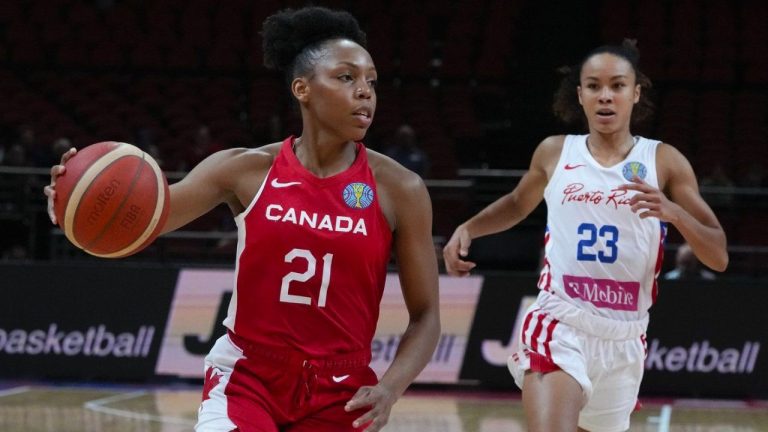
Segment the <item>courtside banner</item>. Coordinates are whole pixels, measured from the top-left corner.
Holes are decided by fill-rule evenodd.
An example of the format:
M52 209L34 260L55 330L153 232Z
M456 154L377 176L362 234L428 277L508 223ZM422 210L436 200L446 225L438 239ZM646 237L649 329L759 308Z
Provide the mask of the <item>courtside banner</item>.
M0 304L0 376L12 378L55 378L129 380L142 380L152 378L177 275L177 269L134 267L112 264L105 261L103 265L81 264L54 265L48 264L0 265L0 290L2 297Z
M648 349L645 374L640 394L674 396L726 398L768 398L768 315L765 308L768 303L768 286L765 281L660 281L660 291L657 303L651 309L647 341Z
M186 269L180 272L175 294L157 366L157 374L178 376L188 378L203 378L203 358L225 331L222 322L226 315L234 281L234 272L230 270L208 270ZM438 345L429 364L417 379L419 383L456 383L464 356L467 341L478 298L483 281L481 277L459 278L440 277L442 330ZM386 280L377 330L372 345L372 368L380 375L386 370L393 358L408 322L408 316L397 275L389 274Z
M660 292L657 303L650 309L650 322L647 334L647 354L641 396L664 396L730 398L768 398L768 315L765 311L768 295L765 281L724 280L681 282L675 281L660 281ZM538 293L536 287L537 275L487 274L485 279L471 331L460 379L466 382L476 382L482 386L517 389L507 367L507 357L517 350L517 339L525 312Z
M462 381L475 382L485 387L502 388L516 388L507 366L507 358L517 350L517 335L521 326L525 310L535 299L538 292L536 285L539 276L532 274L492 273L485 276L466 351L465 359L460 375Z

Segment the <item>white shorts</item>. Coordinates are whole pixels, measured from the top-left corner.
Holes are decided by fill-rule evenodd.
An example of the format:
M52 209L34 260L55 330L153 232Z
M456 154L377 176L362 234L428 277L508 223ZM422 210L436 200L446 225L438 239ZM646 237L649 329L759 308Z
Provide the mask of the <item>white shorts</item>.
M541 292L538 298L527 310L519 339L519 350L508 358L508 367L517 385L522 389L525 372L529 370L545 373L559 368L574 378L581 386L587 403L580 412L578 426L593 432L619 432L629 429L629 418L636 406L639 389L643 374L646 351L645 334L647 320L628 322L613 320L595 316L581 310L547 292Z

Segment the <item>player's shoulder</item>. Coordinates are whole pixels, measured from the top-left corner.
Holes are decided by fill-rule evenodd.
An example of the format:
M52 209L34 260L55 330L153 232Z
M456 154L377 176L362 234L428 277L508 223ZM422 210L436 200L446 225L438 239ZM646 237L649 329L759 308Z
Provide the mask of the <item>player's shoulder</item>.
M418 190L424 187L423 179L416 173L406 168L390 157L373 150L367 149L368 163L374 175L378 187L382 187L406 193Z
M688 162L688 160L682 152L671 144L659 141L656 150L656 155L657 165L668 165L672 167L675 167Z
M537 152L542 153L551 154L555 154L559 155L564 145L565 141L566 135L551 135L544 138L539 144L536 149Z
M213 163L220 164L223 169L235 169L239 168L250 169L266 169L271 166L280 150L281 143L272 143L263 146L252 148L245 148L241 147L222 150L215 153L209 157Z

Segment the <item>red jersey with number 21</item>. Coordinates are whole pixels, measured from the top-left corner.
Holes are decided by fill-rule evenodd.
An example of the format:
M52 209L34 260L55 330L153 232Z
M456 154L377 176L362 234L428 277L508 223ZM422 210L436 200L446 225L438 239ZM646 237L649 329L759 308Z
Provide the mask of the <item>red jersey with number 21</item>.
M380 207L374 177L368 163L365 146L361 143L356 144L357 157L348 169L331 177L319 178L304 168L293 153L293 136L284 141L262 186L246 210L235 218L238 228L238 242L234 291L224 324L230 330L254 343L266 346L296 349L313 357L369 349L376 327L390 253L392 234Z

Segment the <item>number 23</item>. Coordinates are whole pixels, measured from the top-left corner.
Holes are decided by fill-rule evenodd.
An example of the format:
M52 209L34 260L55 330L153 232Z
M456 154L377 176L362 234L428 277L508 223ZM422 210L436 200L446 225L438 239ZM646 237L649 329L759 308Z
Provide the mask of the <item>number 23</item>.
M598 228L597 226L591 223L582 223L577 229L578 234L581 236L587 235L578 242L577 255L577 260L584 261L599 261L603 263L614 263L617 259L618 252L617 243L619 239L619 232L617 227L612 225L604 225ZM593 248L599 237L605 240L605 249L597 251L597 254L591 253L585 249Z

